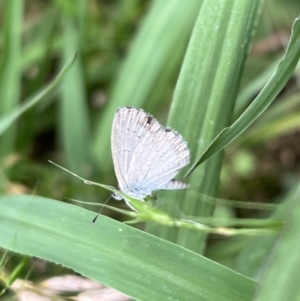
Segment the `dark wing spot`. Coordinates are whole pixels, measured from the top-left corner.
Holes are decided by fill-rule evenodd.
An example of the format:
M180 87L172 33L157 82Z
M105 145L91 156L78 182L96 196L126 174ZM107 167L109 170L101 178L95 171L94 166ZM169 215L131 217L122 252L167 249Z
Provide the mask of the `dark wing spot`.
M152 123L153 119L153 117L149 115L145 118L147 118L147 123L150 124Z

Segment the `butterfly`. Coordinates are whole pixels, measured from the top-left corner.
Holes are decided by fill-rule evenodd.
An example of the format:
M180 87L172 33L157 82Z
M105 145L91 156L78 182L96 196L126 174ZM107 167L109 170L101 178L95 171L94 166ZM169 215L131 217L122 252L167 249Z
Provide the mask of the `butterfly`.
M190 153L187 143L182 136L172 129L161 125L153 116L140 109L132 107L121 107L116 111L113 122L111 136L111 145L114 168L120 190L126 194L132 197L143 201L147 196L151 196L151 192L163 189L171 190L188 188L189 184L173 179L182 168L190 163Z

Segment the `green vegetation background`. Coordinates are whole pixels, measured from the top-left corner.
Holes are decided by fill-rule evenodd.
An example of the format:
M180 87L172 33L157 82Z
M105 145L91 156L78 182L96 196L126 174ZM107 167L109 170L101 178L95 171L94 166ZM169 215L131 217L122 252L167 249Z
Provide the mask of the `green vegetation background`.
M34 281L69 272L65 267L119 290L138 300L240 300L299 300L300 293L296 280L299 276L299 215L300 117L299 86L300 24L296 22L286 55L277 67L287 48L293 24L299 13L299 1L226 0L218 1L203 0L107 1L60 0L49 2L41 1L1 0L0 5L0 179L0 245L2 249L2 287L8 286L17 278L28 278ZM66 197L93 203L105 202L110 193L104 189L86 185L48 163L49 159L92 181L117 187L110 151L110 134L112 119L116 108L127 105L141 107L182 134L189 144L193 164L202 163L185 179L192 185L188 191L158 193L159 209L176 219L184 215L214 227L242 225L235 229L254 227L249 219L279 221L284 225L277 234L241 235L228 238L181 227L170 227L154 222L138 225L137 229L119 222L127 218L123 215L104 208L95 226L90 225L95 213L69 203ZM37 257L48 261L40 272L24 255ZM206 152L207 148L220 132L237 120L236 124L220 136ZM273 212L254 208L268 208L268 204L279 204ZM123 203L112 200L108 204L125 210ZM257 205L234 203L228 200L253 202ZM62 267L49 262L60 263Z

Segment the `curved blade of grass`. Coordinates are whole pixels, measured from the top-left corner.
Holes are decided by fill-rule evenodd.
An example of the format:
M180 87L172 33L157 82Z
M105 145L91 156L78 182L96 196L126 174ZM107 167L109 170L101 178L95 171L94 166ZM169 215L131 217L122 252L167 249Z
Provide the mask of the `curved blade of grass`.
M180 300L203 301L251 301L255 287L255 282L205 258L179 246L113 220L104 216L100 216L95 225L91 223L95 213L76 206L35 196L1 196L0 201L0 246L20 253L45 259L69 267L81 274L107 285L113 287L138 300Z
M4 133L15 121L18 117L19 117L26 111L43 99L49 95L58 85L61 81L62 79L71 67L75 61L76 57L76 54L74 54L73 58L69 60L56 77L52 82L52 83L42 89L34 96L29 99L24 101L24 104L23 104L16 109L11 113L4 117L0 119L0 135Z
M204 152L196 161L188 171L185 176L189 175L195 168L225 147L239 135L263 113L282 89L292 74L299 60L300 54L300 19L298 18L294 23L292 31L292 35L288 45L288 47L284 57L279 64L275 73L257 97L235 123L231 126L222 130L221 132L213 141Z

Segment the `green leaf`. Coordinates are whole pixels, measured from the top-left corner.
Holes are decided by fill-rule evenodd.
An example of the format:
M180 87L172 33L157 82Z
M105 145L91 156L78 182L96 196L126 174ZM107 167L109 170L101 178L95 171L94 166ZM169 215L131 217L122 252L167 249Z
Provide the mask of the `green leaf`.
M272 102L285 85L292 74L299 60L300 54L300 20L299 18L295 20L292 31L292 35L286 52L284 57L279 64L275 73L257 97L235 123L231 126L222 130L221 132L192 166L187 173L186 176L192 172L195 168L228 145L232 141L254 122L267 108Z
M234 103L238 93L239 85L250 43L253 36L262 4L261 0L233 1L229 0L223 1L214 1L208 0L204 1L195 24L176 87L168 121L168 125L177 130L187 140L193 160L203 153L213 139L222 129L230 124ZM211 204L204 203L200 195L204 194L215 197L218 187L223 154L219 154L200 168L189 178L190 188L185 191L168 192L160 193L160 197L176 200L184 213L189 216L211 216L215 207ZM169 229L150 224L146 230L151 233L177 243L197 252L202 252L205 246L206 236L183 229ZM173 203L166 201L163 207L165 211L175 217Z
M77 272L121 291L138 300L158 300L233 301L251 301L256 284L254 281L177 245L153 236L101 215L95 224L91 223L95 213L73 205L35 196L1 196L0 201L0 246L16 252L45 259L73 269Z

